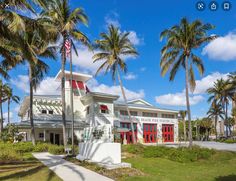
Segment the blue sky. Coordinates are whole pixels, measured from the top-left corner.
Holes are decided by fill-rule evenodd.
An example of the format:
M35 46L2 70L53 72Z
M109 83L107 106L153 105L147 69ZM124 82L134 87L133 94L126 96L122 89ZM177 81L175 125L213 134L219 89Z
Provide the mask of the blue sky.
M165 108L178 109L185 109L184 89L185 85L183 71L179 71L174 82L168 82L168 76L161 77L159 64L160 60L160 50L163 46L165 42L160 42L159 37L161 31L178 23L182 17L186 17L191 21L196 19L200 19L205 23L211 23L217 27L208 33L220 35L218 39L211 43L202 47L195 53L203 59L206 70L204 76L201 78L196 70L197 87L195 93L190 96L192 113L194 118L204 116L209 106L206 101L207 97L204 92L217 78L226 77L227 73L235 71L236 63L236 29L235 25L236 19L236 12L234 8L236 3L232 0L232 10L228 12L223 11L220 6L217 12L213 12L208 9L202 12L196 11L195 4L198 1L183 0L179 1L175 0L158 1L156 0L140 1L134 0L102 0L98 1L90 0L70 0L71 8L79 7L83 7L89 18L89 27L79 26L92 42L99 37L99 33L106 31L107 24L112 23L120 27L122 32L127 31L131 32L130 38L137 48L140 55L135 59L127 59L128 71L128 75L123 76L124 84L129 99L142 98L156 106ZM15 94L20 96L22 100L24 96L28 95L27 69L27 65L18 67L10 72L11 78L10 82L14 88ZM40 94L53 94L58 93L57 86L59 84L52 79L60 69L60 60L58 57L58 61L45 60L50 66L50 71L41 84L37 93ZM98 65L93 64L91 59L92 53L78 44L79 57L74 56L74 70L93 74ZM91 90L100 91L112 92L118 94L120 93L119 87L111 82L111 76L109 75L100 75L88 83ZM13 120L18 122L17 113L19 105L12 104L11 109ZM224 1L218 0L217 2L220 4ZM6 112L6 105L4 105L4 112ZM211 1L206 0L206 5Z

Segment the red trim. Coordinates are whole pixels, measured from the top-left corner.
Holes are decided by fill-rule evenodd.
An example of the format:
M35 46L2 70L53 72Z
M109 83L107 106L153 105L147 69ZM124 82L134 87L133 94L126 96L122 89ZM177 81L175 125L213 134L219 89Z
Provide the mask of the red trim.
M162 137L164 140L164 142L174 142L174 125L170 124L163 124L162 127Z
M131 127L131 123L121 122L120 124L122 129L123 128L127 128L131 130L128 132L121 132L120 135L122 143L123 145L124 138L126 135L127 144L131 144L133 143L133 139ZM134 131L136 139L137 141L137 123L133 123L134 127Z
M108 110L108 109L107 105L100 105L100 109L103 110Z
M77 81L78 88L81 90L84 90L85 89L84 85L82 81Z

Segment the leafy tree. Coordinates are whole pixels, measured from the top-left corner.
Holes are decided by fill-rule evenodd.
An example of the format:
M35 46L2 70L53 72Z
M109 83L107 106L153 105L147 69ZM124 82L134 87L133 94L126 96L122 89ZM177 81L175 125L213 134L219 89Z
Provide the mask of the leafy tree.
M177 72L179 71L181 67L185 70L185 77L186 91L185 89L186 97L186 102L187 110L189 125L189 147L192 147L192 136L191 121L191 117L189 97L189 88L193 92L195 88L196 82L195 84L195 79L193 67L195 64L201 76L204 72L203 62L200 57L194 54L193 50L196 50L204 44L213 40L217 37L215 36L207 36L207 31L208 31L214 28L214 26L210 24L203 24L200 20L196 20L190 23L186 18L182 18L180 24L172 27L163 31L160 36L161 40L165 37L167 40L166 45L162 48L161 53L161 60L160 64L161 70L161 75L164 76L170 70L170 75L169 80L173 81L175 77Z
M126 73L127 71L127 66L124 60L124 56L136 56L139 54L138 53L133 45L130 41L128 37L129 33L121 33L120 30L112 25L110 25L108 29L108 33L102 33L100 34L101 38L100 40L96 40L95 42L96 46L97 47L99 52L94 55L93 58L94 62L101 61L103 62L96 72L96 75L102 71L104 70L106 75L110 71L112 75L112 80L115 81L117 76L120 86L121 90L126 107L131 125L132 134L133 142L136 143L136 137L135 137L133 121L131 117L130 111L127 102L127 100L122 80L120 75L120 71Z

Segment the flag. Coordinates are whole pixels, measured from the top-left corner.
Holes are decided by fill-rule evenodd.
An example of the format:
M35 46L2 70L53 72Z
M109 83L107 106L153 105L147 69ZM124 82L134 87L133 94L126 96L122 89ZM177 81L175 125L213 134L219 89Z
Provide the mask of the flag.
M65 41L65 44L64 44L66 52L66 56L69 57L70 56L71 46L71 41L68 37Z

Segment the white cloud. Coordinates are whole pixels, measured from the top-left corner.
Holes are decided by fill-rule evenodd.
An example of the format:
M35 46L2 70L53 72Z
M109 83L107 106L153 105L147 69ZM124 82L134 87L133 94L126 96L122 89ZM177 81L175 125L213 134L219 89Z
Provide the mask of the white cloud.
M36 90L35 94L55 95L56 95L60 94L60 90L58 90L58 88L60 84L61 83L56 81L55 82L54 77L45 77L40 83ZM17 78L12 80L11 83L17 87L19 89L26 93L29 93L29 80L28 76L24 75L18 75L18 77Z
M136 32L134 31L129 31L129 33L128 37L132 44L134 45L138 45L142 44L144 40L142 39L144 38L139 38Z
M92 80L88 81L87 85L90 90L94 92L99 92L111 94L115 95L119 95L120 96L120 100L123 100L123 98L120 87L119 85L111 86L110 86L103 84L98 84L98 82L94 79L90 79ZM144 98L145 96L144 90L140 90L136 92L134 91L129 90L124 87L127 99L129 100L141 98Z
M208 88L212 87L214 84L214 83L216 80L221 78L226 79L228 74L222 74L218 72L214 72L216 73L213 73L204 77L200 80L196 80L196 88L194 92L194 94L204 94Z
M137 74L136 76L135 74L131 72L129 73L128 73L122 77L124 77L124 79L129 80L133 80L137 78Z
M157 96L155 97L156 103L164 105L173 106L186 106L186 101L185 92L181 92L181 93L170 94L160 95L162 96ZM190 98L190 105L195 105L202 101L203 101L204 97L200 95L191 95Z
M113 25L120 28L121 26L121 25L118 18L119 18L119 17L118 13L117 13L113 11L114 12L112 12L105 17L106 28L107 27L110 25Z
M3 117L5 118L5 123L7 121L8 117L8 112L4 112L6 113L3 113ZM11 111L9 114L10 119L14 118L13 117L13 113Z
M236 36L235 32L231 32L224 36L219 37L211 42L205 47L204 48L202 52L203 55L207 55L210 59L214 60L225 61L229 61L236 60Z
M29 79L27 75L18 75L16 79L13 79L12 78L11 83L17 87L19 89L26 93L29 93Z
M78 67L80 68L80 70L84 72L91 73L95 74L100 65L104 62L102 61L100 61L93 63L93 59L92 58L94 54L98 53L98 51L91 51L87 48L83 46L81 46L77 49L78 53L78 57L73 51L73 64Z
M196 88L192 95L190 95L190 103L191 105L195 105L199 103L204 100L203 94L205 94L207 89L213 86L216 80L221 78L226 79L228 74L222 74L218 72L215 72L211 74L204 77L200 80L196 80ZM155 97L157 103L164 105L175 106L184 106L186 105L185 90L181 91L183 92L172 93L171 95L171 93L158 96Z
M60 90L57 88L60 86L60 82L56 81L55 81L54 77L46 77L45 79L41 81L40 85L38 86L36 91L35 94L40 95L60 95Z

